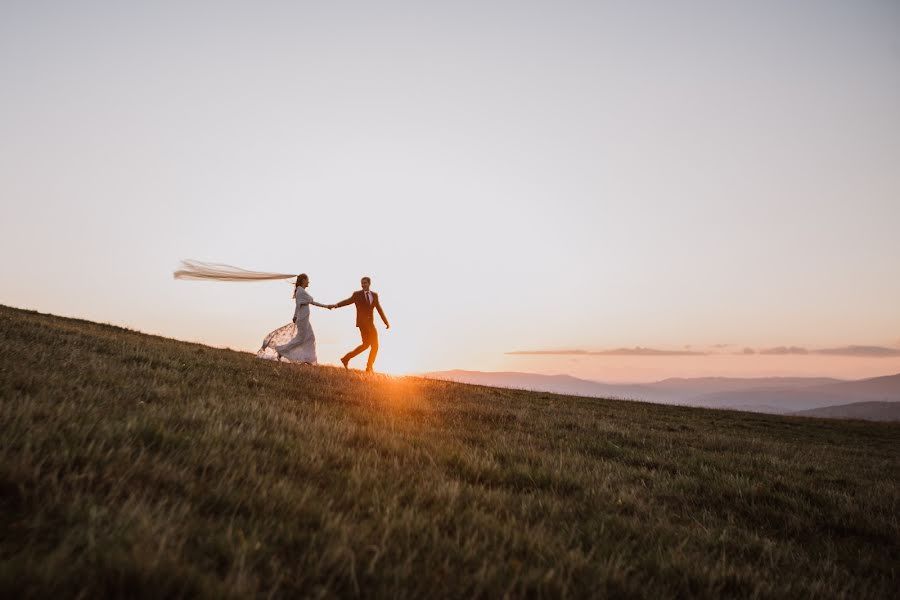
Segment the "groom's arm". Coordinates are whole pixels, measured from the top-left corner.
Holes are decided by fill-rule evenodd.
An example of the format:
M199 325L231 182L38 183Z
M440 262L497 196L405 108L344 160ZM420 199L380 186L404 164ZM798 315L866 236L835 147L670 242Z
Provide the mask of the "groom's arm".
M335 308L337 308L350 305L354 303L353 295L351 295L351 297L335 304L334 303Z
M375 307L377 310L387 329L389 329L390 325L380 304L380 300L377 295L375 298Z

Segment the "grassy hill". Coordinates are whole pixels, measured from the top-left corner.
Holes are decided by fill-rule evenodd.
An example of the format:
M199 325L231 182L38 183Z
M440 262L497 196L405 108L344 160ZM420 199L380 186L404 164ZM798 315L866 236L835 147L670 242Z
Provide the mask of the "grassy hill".
M248 354L184 343L113 327L0 307L0 597L278 597L305 596L494 597L499 596L692 597L892 597L900 587L900 424L827 421L531 393L411 378L367 377L358 372L263 362Z

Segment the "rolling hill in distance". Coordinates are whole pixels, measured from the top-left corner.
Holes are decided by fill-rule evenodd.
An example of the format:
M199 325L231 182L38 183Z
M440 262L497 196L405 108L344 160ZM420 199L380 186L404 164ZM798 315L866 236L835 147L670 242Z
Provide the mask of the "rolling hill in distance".
M859 402L851 404L832 406L827 406L822 408L800 411L794 414L800 416L805 416L827 418L858 419L889 421L900 421L900 402Z
M414 377L396 377L259 360L252 354L187 343L112 326L0 307L0 598L208 598L379 597L402 598L588 597L597 598L895 598L900 554L900 424L795 417L585 397L589 382L557 378L581 396L504 389ZM742 382L705 382L703 392L740 391ZM662 396L688 384L647 385Z
M645 384L611 384L575 378L567 375L545 375L510 372L487 372L453 370L428 373L424 377L474 384L595 397L629 399L658 403L779 414L813 415L812 411L832 406L861 404L851 412L837 410L819 412L814 415L831 418L850 418L874 420L897 420L896 411L882 405L900 403L900 374L853 381L823 378L783 377L753 378L672 378Z

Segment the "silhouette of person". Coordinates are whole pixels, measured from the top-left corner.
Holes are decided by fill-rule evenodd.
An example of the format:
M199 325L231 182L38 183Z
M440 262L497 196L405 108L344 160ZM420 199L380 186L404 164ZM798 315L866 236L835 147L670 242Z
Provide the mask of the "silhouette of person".
M344 355L340 360L344 367L348 369L348 364L351 359L370 348L367 363L366 372L372 372L378 349L378 336L374 320L374 311L377 310L387 330L391 327L380 304L378 294L370 290L371 281L370 277L362 277L361 282L362 289L355 292L347 299L333 305L334 309L354 304L356 308L356 325L360 331L362 342L358 347Z

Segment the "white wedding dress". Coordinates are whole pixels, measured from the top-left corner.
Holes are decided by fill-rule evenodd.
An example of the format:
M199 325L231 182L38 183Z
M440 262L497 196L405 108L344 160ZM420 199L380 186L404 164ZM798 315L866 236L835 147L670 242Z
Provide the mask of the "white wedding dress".
M301 287L296 287L296 306L294 316L294 322L281 327L268 334L264 340L261 348L257 353L258 358L273 360L283 359L292 362L316 364L317 360L315 335L309 321L310 313L310 304L314 299Z

